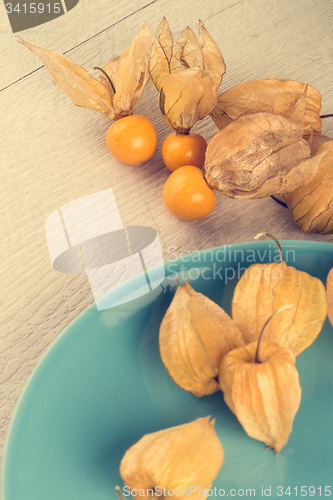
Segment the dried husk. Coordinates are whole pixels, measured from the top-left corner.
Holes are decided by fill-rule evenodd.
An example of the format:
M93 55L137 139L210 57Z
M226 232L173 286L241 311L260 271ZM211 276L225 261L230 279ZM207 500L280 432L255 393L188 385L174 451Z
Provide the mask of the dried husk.
M323 144L317 151L315 156L321 157L317 173L311 181L304 186L299 188L292 192L284 195L285 200L297 225L305 232L312 232L322 234L328 234L333 233L333 142L332 140Z
M320 116L321 102L321 95L317 90L312 87L297 81L271 78L244 82L237 85L218 95L217 104L210 115L213 120L219 129L223 129L242 114L248 112L258 112L263 111L281 115L287 118L292 119L305 128L310 127L319 132L321 131L321 120Z
M248 343L257 340L265 323L272 313L286 304L291 304L293 308L280 312L278 316L271 319L263 334L263 339L268 339L284 347L291 349L296 356L312 344L319 334L326 318L327 310L325 287L320 280L283 262L275 262L264 264L253 264L246 270L237 284L234 293L232 303L232 317L242 333L244 340Z
M325 135L315 131L316 130L313 130L308 133L306 132L303 136L303 137L307 142L309 145L311 152L312 155L315 155L319 148L325 143L331 141L333 141L333 138L329 136L325 136Z
M98 111L113 120L115 119L115 114L112 104L112 97L108 91L101 82L92 77L82 66L76 64L65 56L54 51L43 49L21 40L21 43L27 47L32 52L40 58L52 78L54 83L59 89L63 90L76 106Z
M150 27L146 23L142 23L138 28L139 32L131 44L120 58L118 64L115 79L115 94L113 100L113 106L117 116L126 116L132 114L135 106L147 82L149 75L149 64L148 53L150 48L151 42L150 38L152 34Z
M148 54L150 46L151 30L145 22L138 27L139 33L121 57L112 58L103 68L110 77L112 85L108 82L105 76L101 76L101 81L96 80L81 66L75 63L68 58L56 52L40 48L22 40L20 42L39 57L50 74L55 84L64 91L76 106L98 111L113 120L132 114L136 103L141 94L149 76L148 65Z
M195 69L188 69L177 73L173 73L164 77L159 95L159 103L160 109L165 120L178 134L184 134L189 132L196 122L204 118L215 105L216 95L216 89L210 74L204 71Z
M159 93L159 103L162 114L167 123L178 133L188 133L195 123L209 114L215 107L217 100L217 91L225 71L225 64L219 49L201 21L199 23L199 41L191 28L187 27L183 30L180 37L174 42L173 35L165 18L163 18L153 39L150 58L150 75Z
M161 358L170 375L179 386L199 397L211 394L219 390L219 386L217 381L218 369L221 360L226 353L244 343L242 336L238 328L225 311L207 297L195 291L186 280L184 286L179 285L172 301L164 317L160 327L159 342Z
M253 342L243 347L233 350L223 358L219 371L219 380L226 404L237 417L247 434L252 438L262 441L275 450L276 454L286 445L290 435L294 418L299 408L301 397L301 390L298 373L295 364L295 357L291 350L282 347L271 341L261 341L258 354L258 362L255 362L255 354L257 347L257 342Z
M332 326L333 326L333 267L329 272L327 278L326 284L327 300L327 310L328 318Z
M161 22L152 41L150 56L149 67L150 75L158 91L160 90L162 79L171 72L171 62L174 42L172 33L165 17L164 17Z
M219 191L225 195L237 199L251 199L268 197L274 194L281 194L291 192L301 186L308 184L316 174L321 156L318 154L312 157L309 145L302 137L304 129L289 119L279 115L265 112L261 112L242 115L214 136L207 147L205 165L205 177L210 187Z
M156 490L156 497L153 495L155 487L165 488L166 495L162 497L166 500L176 497L167 495L169 489L174 491L180 489L181 493L192 486L197 486L197 493L192 489L191 498L198 500L208 497L202 490L208 491L223 465L224 457L224 451L215 431L214 426L215 419L211 420L209 416L189 423L145 435L125 453L120 465L120 474L126 486L136 490L141 499L155 498L161 495L160 490ZM147 493L148 489L154 490L148 496Z

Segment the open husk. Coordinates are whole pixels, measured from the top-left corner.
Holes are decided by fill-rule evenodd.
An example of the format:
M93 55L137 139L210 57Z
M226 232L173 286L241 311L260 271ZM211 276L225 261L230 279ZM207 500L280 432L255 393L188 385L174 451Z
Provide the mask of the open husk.
M162 114L168 125L180 134L188 133L195 123L209 114L215 107L217 100L217 91L225 71L225 64L219 49L201 21L199 23L199 41L190 27L185 28L178 39L174 41L172 33L165 18L163 18L153 39L150 57L150 75L159 93L159 103Z
M216 108L209 114L217 126L221 130L244 113L251 112L259 112L263 111L281 115L296 122L305 128L310 127L319 132L321 131L321 120L320 116L321 102L321 95L316 89L300 82L292 80L271 78L244 82L237 85L218 95Z
M309 183L301 187L290 193L284 195L285 200L297 225L305 232L312 232L322 234L329 234L333 232L333 141L331 140L320 146L315 156L321 157L318 168L317 173Z
M312 158L310 147L303 137L304 129L289 119L279 115L266 112L243 114L214 136L207 147L205 165L205 177L209 186L232 198L241 199L251 199L268 197L274 194L281 194L291 192L297 188L308 184L316 174L322 154L317 154Z
M191 488L191 498L196 500L205 499L212 484L223 464L224 458L224 451L215 431L214 426L215 419L211 420L208 416L192 422L145 435L125 453L120 465L120 474L126 486L133 490L134 488L141 499L152 499L162 495L165 500L173 499L177 496L183 496L183 490L187 491L187 497Z
M103 68L112 82L102 73L101 82L92 77L88 71L65 56L54 51L43 49L22 40L19 41L32 52L39 57L50 74L56 86L65 92L76 106L98 111L113 120L132 114L136 103L141 94L149 76L148 65L148 55L150 43L151 30L145 22L138 27L139 32L131 44L121 57L117 57L110 59Z
M219 390L217 379L219 365L223 356L233 348L243 345L244 341L238 328L225 311L208 298L194 290L186 280L184 286L179 285L171 304L166 313L160 326L159 341L161 358L170 375L179 386L199 397L211 394Z
M299 407L301 398L301 390L298 373L295 364L295 357L291 350L282 347L271 341L261 341L258 353L258 362L254 361L257 347L257 341L229 352L223 359L219 371L219 380L226 404L237 417L247 434L251 437L265 443L277 453L285 446L292 430L293 421Z

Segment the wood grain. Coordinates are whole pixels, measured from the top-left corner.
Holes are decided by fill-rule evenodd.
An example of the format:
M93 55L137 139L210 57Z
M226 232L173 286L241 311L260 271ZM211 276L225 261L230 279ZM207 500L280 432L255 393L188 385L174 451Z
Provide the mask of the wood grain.
M150 225L158 231L166 261L185 253L221 245L251 240L259 231L271 231L280 239L333 241L333 235L321 236L303 233L294 223L287 209L270 199L245 201L236 201L219 195L215 212L205 220L185 223L176 219L166 211L161 198L163 185L169 174L161 160L161 144L170 131L159 112L156 89L147 87L135 111L149 117L156 127L158 138L157 151L149 162L138 167L126 166L113 159L106 148L104 137L110 123L107 118L91 111L77 108L54 86L49 75L35 56L17 43L3 10L0 27L0 43L2 48L0 105L2 114L0 129L1 144L0 155L2 194L0 200L3 262L1 272L0 302L1 306L0 333L1 364L0 387L0 442L2 446L16 401L31 371L51 343L60 333L94 299L86 276L56 273L52 268L46 243L44 224L49 214L66 203L91 193L109 188L113 189L124 225ZM80 0L80 4L67 14L48 24L21 33L22 38L36 45L66 53L71 59L87 68L105 63L111 56L121 54L137 33L137 26L145 20L155 32L161 19L165 14L176 37L188 23L196 32L199 18L203 21L221 49L227 65L227 72L222 84L224 89L245 80L272 77L295 79L316 87L323 95L322 113L333 112L331 68L333 63L332 30L333 13L331 0L323 0L319 3L311 0L279 1L250 0L214 2L184 1L172 3L168 0L116 2ZM208 140L218 131L209 116L194 128L200 133ZM328 119L324 124L324 134L333 135L333 121Z

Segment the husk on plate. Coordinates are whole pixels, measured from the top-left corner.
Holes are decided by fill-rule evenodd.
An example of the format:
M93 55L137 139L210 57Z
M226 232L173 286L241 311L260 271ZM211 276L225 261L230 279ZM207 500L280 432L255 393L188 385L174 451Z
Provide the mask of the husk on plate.
M179 386L199 397L211 394L219 390L219 385L217 379L219 365L224 355L232 349L244 344L244 342L240 331L233 321L224 310L206 296L195 291L186 280L183 286L179 284L174 297L164 317L160 327L159 340L161 358L170 375Z
M237 417L247 434L251 437L264 442L278 454L288 441L292 428L293 421L299 407L301 399L301 390L298 373L295 364L295 357L290 349L284 348L271 341L261 341L258 353L258 360L255 359L258 342L253 342L230 352L223 358L219 371L219 380L226 404Z
M224 458L223 448L216 434L214 427L215 419L210 420L210 416L195 420L192 422L145 435L125 453L120 465L120 474L124 482L131 490L135 489L139 497L145 499L154 499L163 494L162 498L166 500L173 499L177 496L182 496L185 489L189 495L189 489L192 485L191 497L196 500L205 499L212 484L223 464ZM180 489L181 495L177 494ZM193 490L197 486L197 491Z
M333 326L333 267L328 274L327 279L326 285L327 299L327 312L329 320L332 326Z
M312 344L319 334L327 315L327 305L325 288L322 282L317 278L286 264L283 259L281 247L280 248L281 262L277 262L262 264L253 264L246 270L237 284L234 293L232 303L232 318L241 331L245 341L249 343L257 340L265 323L272 313L287 304L294 306L289 310L285 310L271 320L267 326L263 335L263 339L272 341L283 347L291 349L296 356ZM267 232L257 236L265 235L270 236Z

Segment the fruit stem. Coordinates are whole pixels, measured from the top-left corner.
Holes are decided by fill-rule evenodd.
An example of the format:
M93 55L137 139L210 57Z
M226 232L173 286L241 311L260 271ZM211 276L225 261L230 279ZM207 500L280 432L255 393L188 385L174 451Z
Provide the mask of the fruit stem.
M281 246L278 240L271 234L267 232L260 232L262 233L258 233L254 238L254 239L258 239L262 236L266 236L272 239L276 244L278 248L280 256L281 262L284 262L283 254Z
M88 72L88 74L91 74L94 70L98 70L98 71L102 72L107 79L110 84L111 87L114 95L116 92L115 88L111 80L111 79L107 73L102 68L98 67L92 67Z
M284 310L293 308L294 307L290 304L285 304L287 305L282 306L273 312L270 317L269 317L265 323L262 328L259 336L256 350L254 360L255 363L259 363L258 357L259 349L260 342L264 331L266 327L269 322L275 315Z
M320 118L323 119L331 117L333 117L333 114L327 114L325 115L320 115Z

